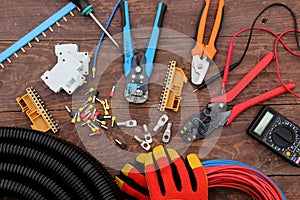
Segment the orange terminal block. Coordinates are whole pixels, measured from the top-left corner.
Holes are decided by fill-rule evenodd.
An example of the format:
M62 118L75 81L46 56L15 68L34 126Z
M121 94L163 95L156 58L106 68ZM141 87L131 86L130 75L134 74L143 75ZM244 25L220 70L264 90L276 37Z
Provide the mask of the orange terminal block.
M176 61L170 61L168 71L165 78L165 81L163 89L161 96L161 100L159 106L159 110L164 112L165 108L170 109L176 112L179 110L180 102L182 98L181 95L182 90L183 86L187 81L187 77L186 76L181 68L176 67Z
M57 124L49 113L47 109L45 109L43 103L35 89L31 87L30 87L26 89L27 93L21 97L16 98L16 100L20 106L22 110L22 112L25 112L33 124L31 126L32 129L37 131L46 132L51 129L53 133L54 133L58 132L59 128Z

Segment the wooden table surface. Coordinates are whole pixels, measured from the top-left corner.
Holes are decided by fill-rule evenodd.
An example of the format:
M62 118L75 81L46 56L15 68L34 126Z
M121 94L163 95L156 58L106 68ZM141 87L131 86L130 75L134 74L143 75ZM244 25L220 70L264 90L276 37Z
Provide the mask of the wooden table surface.
M66 140L87 150L101 162L106 165L112 175L118 174L120 167L127 162L133 161L134 156L143 151L133 139L133 135L143 136L141 125L147 123L150 131L161 114L157 109L164 78L169 60L176 60L178 66L182 67L189 80L191 59L190 51L193 46L192 40L195 36L200 12L204 2L199 0L174 1L170 0L163 0L168 6L164 19L163 28L158 47L155 60L156 65L150 81L149 100L141 105L129 105L124 99L123 94L125 80L123 74L123 58L107 39L99 54L97 78L93 80L90 74L87 78L88 83L80 88L71 97L63 91L55 95L43 82L40 77L46 70L50 70L56 63L57 59L54 53L54 47L57 43L64 44L73 43L79 45L79 50L93 53L101 32L94 22L88 17L83 17L77 10L73 11L76 16L66 15L67 21L61 20L60 27L53 25L54 32L46 31L47 37L39 36L40 42L32 41L33 48L25 47L26 53L18 52L19 58L11 57L12 63L4 62L5 69L0 69L0 125L29 128L31 123L25 114L21 112L15 98L25 94L25 89L31 85L38 91L46 106L60 126L60 132L55 136ZM272 178L282 190L288 199L299 199L300 177L300 170L292 165L246 134L246 130L264 104L270 105L296 123L300 124L299 110L300 106L298 99L290 94L284 94L253 107L240 114L230 126L219 129L213 133L203 141L197 141L186 145L176 133L185 120L205 107L210 98L220 92L220 79L208 88L192 93L195 86L188 82L183 89L180 112L166 111L173 125L171 142L168 146L176 149L185 156L192 152L199 154L202 160L221 159L232 159L249 164L261 170ZM1 52L69 2L54 0L49 1L21 0L3 1L0 10L1 15L0 46ZM117 117L117 122L135 118L140 126L134 129L113 127L99 137L89 137L89 128L72 125L64 106L67 105L75 110L79 104L84 102L88 96L82 95L91 87L96 87L100 93L99 98L108 98L108 94L113 85L116 85L116 95L109 101L111 105L111 113ZM253 0L226 0L225 5L225 12L222 26L217 43L218 52L215 58L216 68L209 70L208 77L212 75L223 68L226 59L229 42L234 33L245 27L249 27L258 13L266 6L277 1L273 0L265 0L261 1ZM141 50L147 42L154 19L158 1L145 1L129 0L129 7L135 47ZM228 89L235 85L265 54L273 50L274 38L265 32L255 31L249 50L242 64L230 73L228 85ZM229 105L234 105L279 86L274 61ZM274 7L266 12L258 20L257 25L271 29L278 34L293 27L292 17L284 8ZM296 84L300 84L300 76L299 59L286 51L280 46L278 51L282 77L285 82L293 80ZM105 25L116 1L103 1L94 0L95 14ZM212 189L209 194L209 199L251 199L246 195L240 192L228 189ZM236 39L232 61L236 61L240 58L248 37L246 32ZM109 30L121 44L121 16L118 9ZM218 0L212 0L210 12L207 19L206 42L213 23ZM297 17L300 18L300 8L297 1L280 0L293 9ZM294 34L288 34L284 39L291 48L296 49ZM127 144L127 150L121 150L113 143L113 136ZM161 143L162 130L158 134L153 133L154 142L153 146ZM300 93L299 87L293 91Z

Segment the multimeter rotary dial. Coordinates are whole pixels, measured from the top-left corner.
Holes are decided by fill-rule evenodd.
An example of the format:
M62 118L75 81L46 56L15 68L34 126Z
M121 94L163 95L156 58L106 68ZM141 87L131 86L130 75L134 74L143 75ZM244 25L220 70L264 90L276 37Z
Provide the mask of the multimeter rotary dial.
M272 132L272 138L274 143L279 146L285 148L293 145L293 144L295 140L295 136L294 131L289 128L291 127L285 126L276 126Z
M248 134L249 134L277 153L297 166L300 167L300 127L275 110L268 106L264 106L260 112L250 126L248 130Z

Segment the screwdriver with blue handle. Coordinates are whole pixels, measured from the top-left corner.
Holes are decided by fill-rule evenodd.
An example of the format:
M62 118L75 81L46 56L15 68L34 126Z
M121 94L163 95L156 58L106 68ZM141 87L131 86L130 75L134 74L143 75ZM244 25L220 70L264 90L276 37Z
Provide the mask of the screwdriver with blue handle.
M160 29L162 26L163 17L167 7L167 5L161 2L158 5L156 16L153 27L151 35L145 52L144 52L139 64L135 55L132 42L130 27L130 22L128 0L123 0L121 4L122 20L124 52L124 73L126 80L125 93L124 95L126 100L131 103L140 104L145 102L148 98L148 82L151 76L153 69L153 63L155 56L157 46L160 33Z
M88 0L71 0L76 6L80 8L81 12L81 14L85 16L89 15L96 23L109 38L117 48L121 51L120 46L118 44L110 34L103 26L99 21L93 14L92 12L93 10L93 5L88 2Z

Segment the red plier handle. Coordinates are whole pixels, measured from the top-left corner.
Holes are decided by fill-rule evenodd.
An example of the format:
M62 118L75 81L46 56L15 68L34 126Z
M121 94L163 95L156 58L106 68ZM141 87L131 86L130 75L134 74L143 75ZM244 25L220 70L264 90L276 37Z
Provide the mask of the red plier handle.
M264 101L272 98L287 92L287 88L291 90L292 90L296 87L295 83L291 81L291 82L285 85L287 87L281 86L275 89L260 95L241 103L232 107L232 110L229 118L226 124L227 125L231 124L232 121L242 112L247 109Z
M235 85L231 90L224 94L215 98L211 99L211 102L225 102L227 103L232 101L260 72L275 58L273 53L271 52L270 52L264 56L264 58L243 77L240 82ZM226 123L226 125L228 125L242 112L250 107L284 93L287 92L287 88L291 90L295 88L297 86L293 83L295 82L290 82L290 83L258 96L248 100L233 107L231 111L230 117Z
M274 54L271 52L269 52L264 58L260 60L260 61L256 66L252 68L250 72L249 72L242 78L240 82L236 84L233 88L226 93L222 95L215 98L211 99L211 102L230 102L235 99L238 94L258 75L274 58Z

